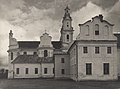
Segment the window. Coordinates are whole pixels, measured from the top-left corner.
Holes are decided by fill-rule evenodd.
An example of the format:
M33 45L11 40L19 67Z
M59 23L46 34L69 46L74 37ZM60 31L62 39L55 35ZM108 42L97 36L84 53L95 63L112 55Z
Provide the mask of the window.
M63 69L61 69L61 74L65 74L65 70Z
M92 63L86 63L86 75L92 75Z
M46 50L44 50L44 57L47 57L48 55L48 51Z
M108 25L105 25L104 30L104 34L105 36L109 35L109 29Z
M47 68L44 68L44 74L47 74Z
M67 35L67 41L69 41L69 35Z
M35 55L37 55L37 52L32 53Z
M95 26L95 35L99 35L99 25L97 23Z
M67 22L67 27L69 27L69 22Z
M16 74L19 74L19 68L16 68Z
M28 74L28 68L25 69L25 74Z
M13 52L11 52L11 60L13 60Z
M99 47L95 47L95 54L99 54Z
M109 63L104 63L103 65L103 69L104 75L108 75L109 73Z
M26 52L22 53L26 55L28 53Z
M95 35L99 35L99 31L95 31Z
M83 53L88 53L88 51L87 47L83 47Z
M107 53L110 54L111 54L111 47L107 47Z
M54 73L54 67L53 69L53 75Z
M38 74L38 68L35 68L35 74Z
M61 58L61 63L64 63L64 58Z
M86 33L85 31L86 36L89 36L89 25L86 25Z

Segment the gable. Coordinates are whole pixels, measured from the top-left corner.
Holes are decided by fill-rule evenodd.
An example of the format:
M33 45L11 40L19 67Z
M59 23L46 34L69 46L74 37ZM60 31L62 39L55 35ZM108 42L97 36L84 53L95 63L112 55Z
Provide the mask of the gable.
M80 28L80 32L76 39L79 40L116 40L116 38L113 34L113 27L114 25L109 23L108 21L104 20L103 21L103 16L101 15L97 16L96 16L91 19L93 20L90 20L82 24L79 24Z

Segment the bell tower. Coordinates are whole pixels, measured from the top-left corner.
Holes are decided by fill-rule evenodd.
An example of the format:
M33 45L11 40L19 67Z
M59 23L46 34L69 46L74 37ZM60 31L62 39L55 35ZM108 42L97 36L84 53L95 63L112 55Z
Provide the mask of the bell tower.
M62 22L61 34L60 41L62 42L62 46L65 47L66 47L70 44L69 43L73 41L73 30L74 32L72 25L72 19L70 15L70 10L68 6L64 9L65 11L65 12Z

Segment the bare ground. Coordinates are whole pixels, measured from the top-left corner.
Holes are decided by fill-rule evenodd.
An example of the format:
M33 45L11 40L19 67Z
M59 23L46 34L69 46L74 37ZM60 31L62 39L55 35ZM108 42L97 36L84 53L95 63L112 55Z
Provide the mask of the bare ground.
M77 82L70 80L63 80L47 79L0 79L0 89L120 89L120 81L85 81Z

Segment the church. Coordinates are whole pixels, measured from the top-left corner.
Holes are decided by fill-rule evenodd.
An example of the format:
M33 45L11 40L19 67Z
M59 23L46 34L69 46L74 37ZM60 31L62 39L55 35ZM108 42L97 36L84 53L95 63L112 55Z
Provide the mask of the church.
M18 41L13 37L13 33L11 29L9 35L9 43L8 56L9 62L8 67L9 65L8 77L9 79L18 78L46 78L65 79L71 79L76 81L87 80L117 80L120 75L120 33L118 32L113 32L113 30L114 24L109 23L108 21L104 20L102 15L96 16L86 22L82 24L79 24L79 35L75 37L77 38L73 41L73 36L74 30L72 26L72 18L70 15L70 10L68 6L65 8L65 12L63 17L61 30L60 32L61 36L59 41L52 41L52 37L46 32L41 36L40 37L40 41Z

